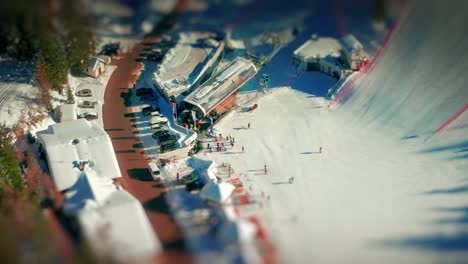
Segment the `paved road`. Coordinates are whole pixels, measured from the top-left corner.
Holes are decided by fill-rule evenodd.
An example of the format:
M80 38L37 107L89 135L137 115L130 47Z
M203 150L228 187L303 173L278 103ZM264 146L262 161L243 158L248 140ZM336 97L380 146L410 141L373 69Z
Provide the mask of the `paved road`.
M157 257L157 261L163 263L188 263L192 261L191 257L182 251L183 239L182 234L178 227L170 217L168 211L165 200L165 189L161 187L157 186L156 182L148 180L147 164L146 157L141 153L143 152L142 145L138 142L134 133L136 129L132 127L131 119L134 118L130 112L130 107L125 106L126 100L123 98L129 93L129 89L137 78L143 64L136 61L144 46L141 42L133 48L129 53L122 56L121 60L114 62L117 67L110 79L107 86L105 94L105 102L103 110L104 124L104 128L110 136L114 147L121 172L123 177L119 181L122 185L140 201L143 205L150 221L157 235L164 247L163 254Z

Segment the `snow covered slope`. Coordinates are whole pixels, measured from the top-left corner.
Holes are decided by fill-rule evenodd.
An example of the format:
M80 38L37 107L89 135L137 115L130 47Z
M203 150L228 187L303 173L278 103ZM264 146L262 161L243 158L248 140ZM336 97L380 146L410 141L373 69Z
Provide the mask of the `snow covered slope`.
M386 130L393 132L400 137L405 138L431 135L456 113L465 109L468 103L468 35L466 31L468 7L468 1L415 1L408 5L408 9L405 15L400 19L390 40L373 66L367 73L363 73L349 94L342 96L344 105L341 110L352 113L353 117L361 120L362 124L379 126L384 125ZM468 139L467 132L464 139Z

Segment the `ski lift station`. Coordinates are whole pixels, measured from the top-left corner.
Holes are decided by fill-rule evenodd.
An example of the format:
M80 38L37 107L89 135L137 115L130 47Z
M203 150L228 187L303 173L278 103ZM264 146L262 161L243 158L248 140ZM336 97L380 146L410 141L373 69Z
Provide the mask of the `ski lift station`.
M179 33L179 40L176 45L167 52L158 68L154 74L155 80L155 84L166 97L176 96L187 91L208 79L221 61L224 48L224 42L219 40L219 37L215 33L201 32Z
M187 96L184 100L188 107L192 106L193 110L196 111L199 118L207 115L213 112L220 114L232 108L236 101L236 93L240 88L244 84L254 76L256 75L257 69L252 61L239 57L237 58L220 69L216 75L212 77Z

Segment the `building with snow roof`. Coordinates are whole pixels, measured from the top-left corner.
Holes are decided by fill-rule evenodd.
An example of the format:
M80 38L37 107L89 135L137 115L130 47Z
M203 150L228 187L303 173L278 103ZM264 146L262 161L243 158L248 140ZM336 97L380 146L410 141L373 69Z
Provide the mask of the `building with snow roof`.
M88 59L88 65L85 71L86 74L92 77L96 78L100 76L101 74L105 72L107 65L111 63L111 58L108 56L102 55L98 55L100 56L93 56Z
M179 34L179 40L176 45L167 52L157 70L154 74L155 80L155 84L166 97L176 96L187 91L208 79L221 61L225 43L219 40L219 37L215 33L197 32L186 32Z
M38 139L47 155L47 161L52 178L59 191L65 191L74 185L83 172L80 168L80 164L85 164L94 170L99 178L112 179L121 177L120 169L116 159L113 146L111 142L110 138L103 128L93 122L89 122L84 119L64 122L51 125L45 130L37 133Z
M88 240L91 246L96 252L104 255L109 254L120 260L134 260L138 258L148 256L150 257L162 250L161 243L157 238L140 202L128 192L124 190L118 190L113 192L104 200L99 205L89 202L83 210L79 211L78 215L78 221L84 233L84 237Z
M319 71L338 79L341 78L346 70L359 70L362 65L363 61L367 61L365 53L362 44L352 35L350 34L340 39L330 38L325 37L320 39L317 35L313 35L310 40L307 41L297 49L294 52L294 58L302 64L305 67L307 71Z
M334 38L320 38L314 35L307 41L297 49L294 52L295 59L299 60L306 69L308 71L319 71L338 79L342 76L343 64L341 61L341 46L338 40Z
M239 57L226 65L221 69L212 77L192 92L184 99L184 103L192 107L193 110L197 112L198 118L205 116L214 111L218 114L220 114L232 108L236 101L236 93L240 88L244 84L249 80L256 75L257 71L256 67L252 61Z
M342 57L348 64L351 70L358 70L360 69L360 65L363 60L365 56L363 50L363 45L356 39L354 35L350 34L349 34L339 40L342 47Z
M37 132L38 140L47 155L47 160L52 178L58 190L63 192L64 197L63 210L65 215L76 218L84 236L88 241L95 252L99 254L110 255L121 261L138 259L142 257L151 257L160 251L162 247L148 219L140 202L129 193L116 185L112 179L121 177L120 171L110 138L103 128L93 122L89 122L83 119L50 125L46 131Z

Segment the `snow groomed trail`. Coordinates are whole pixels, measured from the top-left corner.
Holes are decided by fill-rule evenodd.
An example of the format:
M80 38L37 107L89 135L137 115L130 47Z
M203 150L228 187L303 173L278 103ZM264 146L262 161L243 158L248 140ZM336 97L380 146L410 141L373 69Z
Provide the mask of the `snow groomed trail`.
M408 13L400 20L391 40L381 53L380 57L369 71L353 85L352 94L344 104L343 111L351 112L354 117L369 125L375 123L383 125L400 137L419 136L425 135L439 131L443 124L468 104L468 49L468 36L466 32L468 1L451 1L446 3L439 1L416 1L408 5Z
M333 111L327 107L328 102L314 93L314 82L299 91L294 87L273 89L258 101L259 108L252 112L239 111L226 117L216 128L220 133L234 135L237 145L226 152L200 154L201 158L230 163L240 174L246 188L259 197L268 196L259 212L285 263L465 263L468 258L468 118L466 109L468 74L468 36L464 31L468 3L454 1L447 3L435 1L416 1L409 3L407 13L396 25L391 36L372 67L353 80L349 95ZM263 173L264 165L268 166L268 174ZM289 177L295 177L294 183L289 182Z

